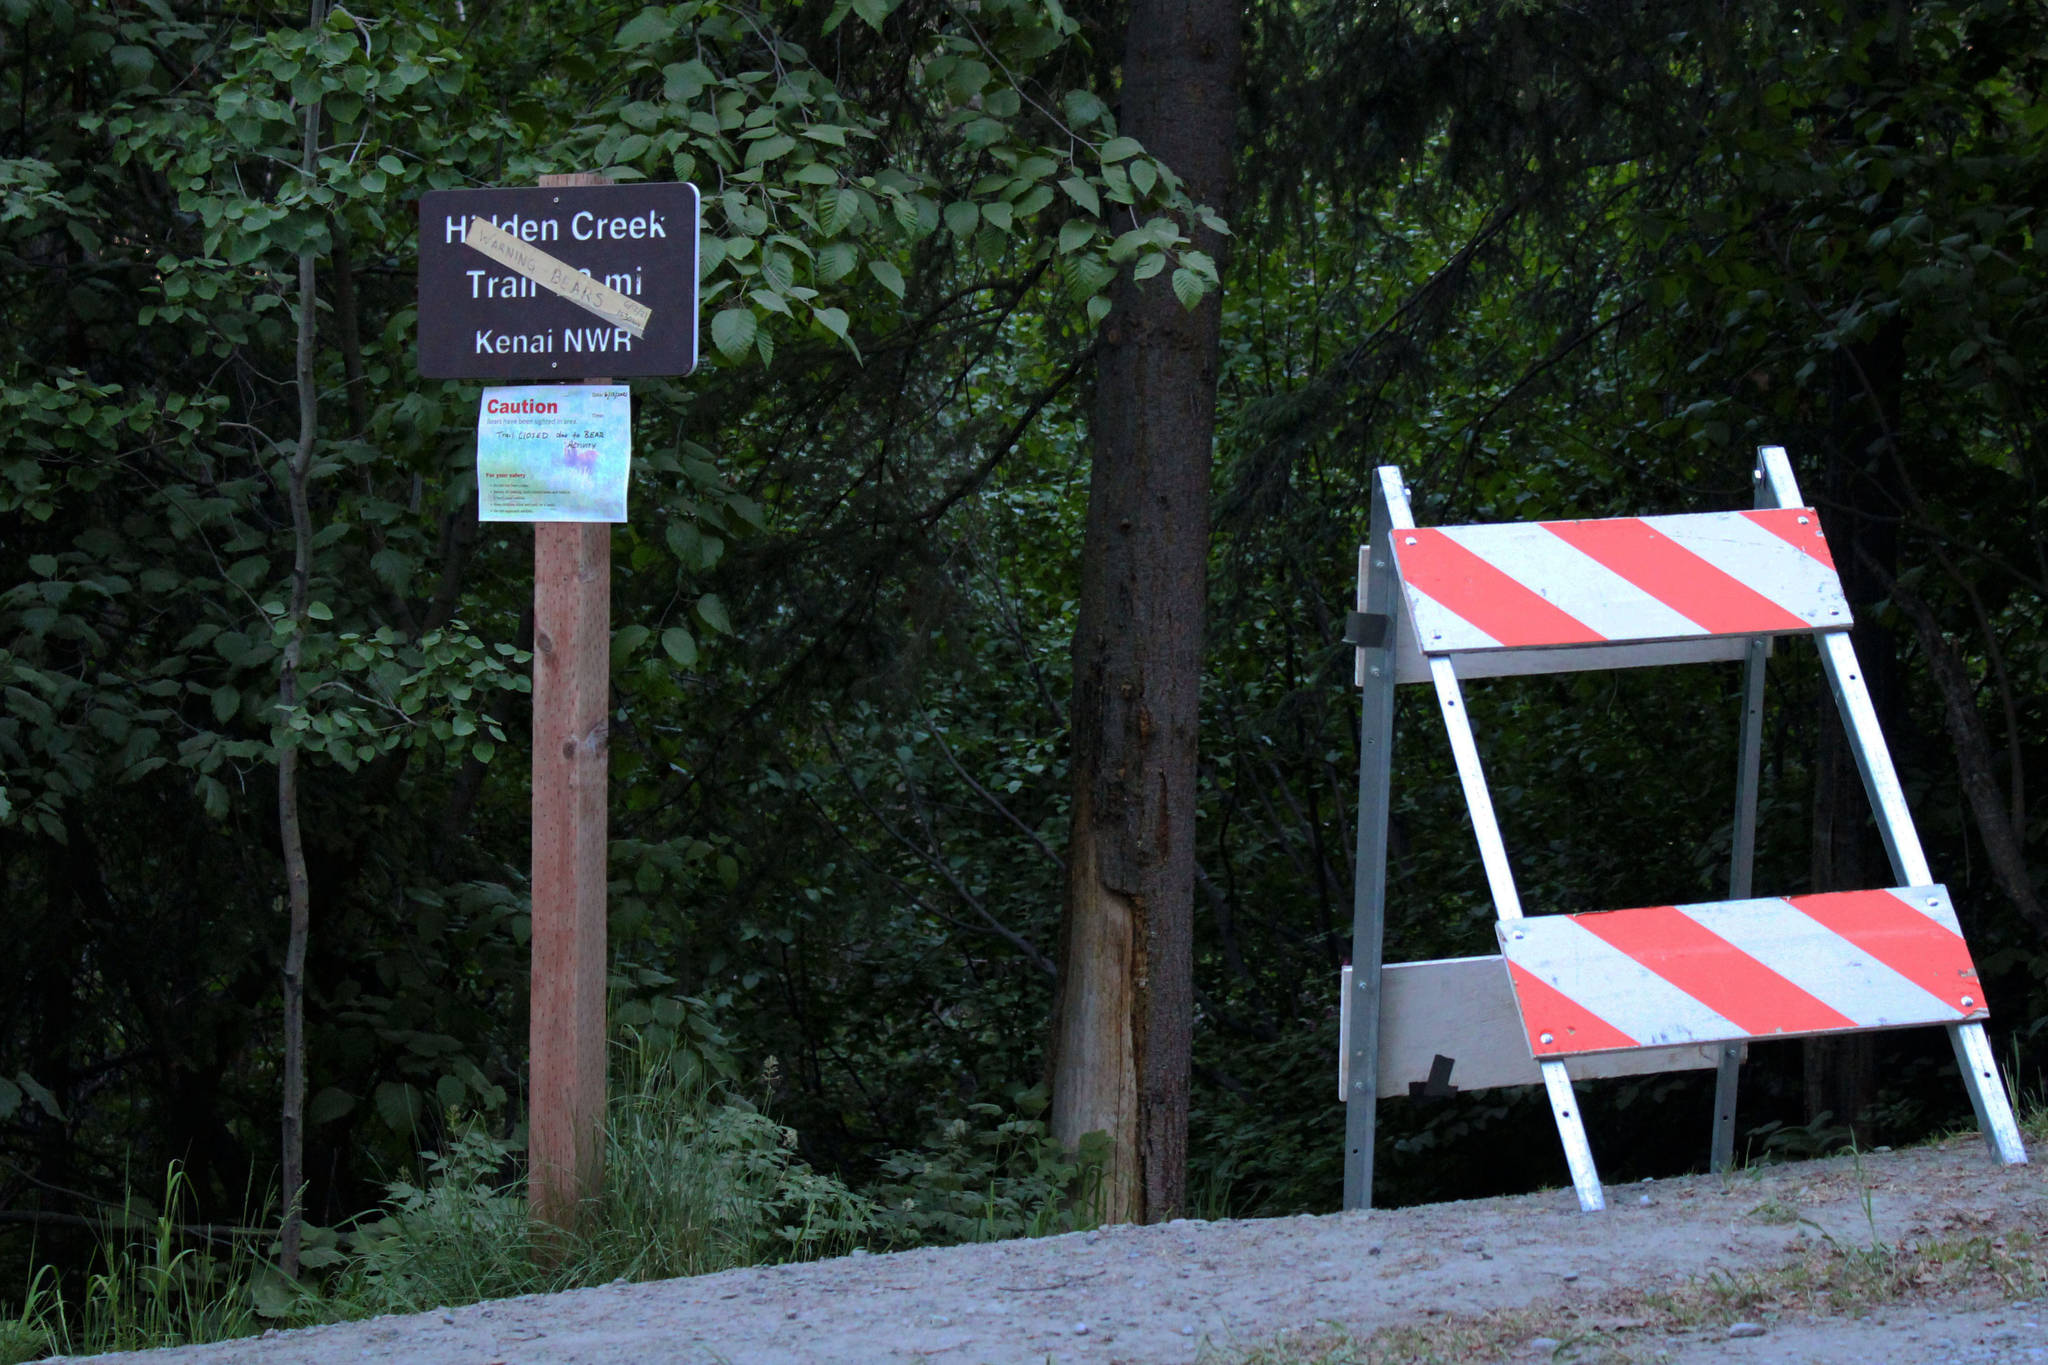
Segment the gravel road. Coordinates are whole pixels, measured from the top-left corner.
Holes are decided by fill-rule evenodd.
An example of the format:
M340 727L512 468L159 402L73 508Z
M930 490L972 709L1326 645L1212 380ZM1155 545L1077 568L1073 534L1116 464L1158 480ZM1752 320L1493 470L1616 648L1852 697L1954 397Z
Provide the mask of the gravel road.
M1710 1276L1780 1268L1825 1237L1847 1246L1978 1235L2048 1243L2048 1168L1996 1166L1974 1138L1931 1147L1610 1188L1607 1213L1580 1214L1569 1191L1349 1214L1121 1227L1029 1241L851 1257L648 1284L615 1286L288 1332L204 1347L92 1358L185 1365L309 1365L364 1361L435 1365L758 1365L929 1361L949 1365L1139 1365L1228 1362L1272 1344L1580 1303L1594 1316L1631 1296ZM1760 1335L1729 1337L1726 1323L1659 1335L1618 1322L1623 1358L1647 1361L1955 1365L2048 1361L2044 1289L2031 1299L1978 1297L1892 1301L1863 1319L1791 1311L1761 1314ZM1550 1357L1551 1341L1510 1343L1523 1359ZM1556 1358L1580 1359L1589 1348L1566 1339Z

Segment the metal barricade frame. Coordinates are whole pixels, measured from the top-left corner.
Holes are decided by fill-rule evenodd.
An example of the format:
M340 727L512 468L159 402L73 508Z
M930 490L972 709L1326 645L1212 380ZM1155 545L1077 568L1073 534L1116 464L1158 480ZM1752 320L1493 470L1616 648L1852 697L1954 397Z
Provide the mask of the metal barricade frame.
M1765 664L1776 635L1813 635L1898 886L1851 895L1899 897L1905 912L1953 925L1953 914L1926 861L1850 640L1850 620L1816 515L1805 507L1784 449L1760 447L1755 468L1755 511L1586 522L1416 528L1397 467L1375 470L1369 540L1359 553L1359 589L1350 627L1361 706L1352 962L1341 979L1340 1090L1346 1102L1344 1209L1370 1208L1382 1060L1414 1072L1431 1030L1448 1027L1422 1003L1407 1005L1388 1031L1388 1002L1440 1000L1440 992L1418 990L1424 968L1479 992L1473 1019L1499 1019L1505 988L1522 1020L1523 1065L1497 1022L1463 1036L1484 1051L1475 1070L1482 1084L1525 1083L1532 1065L1546 1090L1580 1207L1597 1211L1605 1202L1566 1057L1587 1077L1714 1065L1717 1077L1710 1161L1716 1171L1732 1166L1738 1079L1746 1040L1940 1023L1947 1028L1979 1128L1996 1160L2024 1164L2026 1154L1982 1025L1987 1013L1972 973L1936 1006L1877 1004L1852 992L1806 1013L1735 1010L1751 1022L1728 1021L1691 996L1664 997L1667 1014L1686 998L1720 1022L1603 1035L1600 1047L1570 1047L1532 1021L1529 995L1544 991L1529 934L1464 703L1461 678L1742 659L1745 672L1727 902L1568 917L1603 932L1717 938L1700 920L1773 932L1771 914L1797 927L1807 907L1752 897ZM1481 855L1504 956L1385 966L1383 959L1395 688L1424 680L1433 685ZM1439 1052L1425 1078L1405 1082L1418 1096L1452 1090L1449 1058ZM1491 553L1540 578L1551 555L1567 582L1533 586L1497 569ZM1533 939L1556 940L1567 927L1545 923Z

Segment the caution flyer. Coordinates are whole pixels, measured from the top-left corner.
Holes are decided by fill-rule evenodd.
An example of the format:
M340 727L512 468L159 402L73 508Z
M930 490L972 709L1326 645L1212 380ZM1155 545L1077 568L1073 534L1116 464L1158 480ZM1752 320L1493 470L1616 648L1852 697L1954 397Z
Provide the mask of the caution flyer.
M513 522L626 522L631 451L630 392L629 387L541 385L485 389L479 411L477 459L479 520Z

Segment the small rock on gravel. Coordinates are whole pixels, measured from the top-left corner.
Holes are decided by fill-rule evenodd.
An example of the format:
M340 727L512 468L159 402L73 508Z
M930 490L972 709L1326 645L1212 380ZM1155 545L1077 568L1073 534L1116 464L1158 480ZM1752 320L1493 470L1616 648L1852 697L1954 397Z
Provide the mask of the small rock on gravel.
M1727 1331L1728 1338L1750 1338L1761 1337L1766 1334L1766 1328L1760 1324L1752 1322L1737 1322L1730 1325Z

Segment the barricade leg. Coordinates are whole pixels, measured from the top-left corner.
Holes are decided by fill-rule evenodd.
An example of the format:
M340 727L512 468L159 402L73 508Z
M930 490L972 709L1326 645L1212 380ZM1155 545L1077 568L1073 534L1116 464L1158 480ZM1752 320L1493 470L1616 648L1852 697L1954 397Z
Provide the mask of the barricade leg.
M1746 651L1738 749L1735 816L1731 834L1730 900L1748 899L1752 891L1766 662L1769 641L1752 637ZM1733 1167L1736 1110L1742 1052L1740 1045L1726 1045L1718 1060L1710 1168L1723 1173Z
M1742 1056L1742 1045L1738 1043L1723 1044L1717 1066L1715 1105L1710 1167L1715 1173L1723 1173L1733 1169L1739 1075Z
M1434 655L1428 661L1454 760L1459 775L1497 917L1501 921L1519 920L1523 914L1465 707L1460 686L1450 659Z
M1347 1025L1340 1043L1346 1054L1346 1141L1343 1209L1351 1210L1371 1207L1379 1081L1378 1070L1390 778L1395 694L1395 649L1399 638L1400 614L1390 541L1395 528L1410 522L1397 471L1382 469L1373 505L1369 545L1361 561L1359 612L1382 623L1378 639L1358 650L1358 681L1362 684L1352 958L1353 966L1344 1002Z
M1921 886L1934 881L1907 807L1902 786L1886 745L1849 634L1842 630L1818 636L1821 658L1892 868L1902 886Z
M1993 1157L2005 1164L2026 1164L2028 1160L2006 1092L1982 1024L1973 1022L1949 1026L1948 1031L1980 1130Z
M1581 1210L1590 1212L1604 1209L1604 1196L1570 1078L1563 1061L1550 1060L1542 1063L1541 1070Z
M1904 800L1902 788L1885 745L1850 640L1844 631L1821 636L1823 663L1845 723L1893 867L1903 883L1918 886L1933 881ZM1981 1023L1949 1025L1950 1037L1979 1128L1994 1158L2006 1164L2024 1164L2027 1159L2005 1090Z

